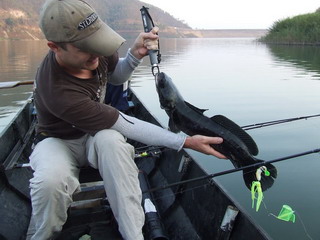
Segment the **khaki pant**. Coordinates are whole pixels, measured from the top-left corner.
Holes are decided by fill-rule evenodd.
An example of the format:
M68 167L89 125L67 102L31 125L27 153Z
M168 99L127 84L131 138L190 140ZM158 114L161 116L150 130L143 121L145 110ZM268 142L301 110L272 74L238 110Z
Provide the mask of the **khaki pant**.
M78 178L79 172L79 168L88 165L98 169L103 179L108 199L115 217L118 222L120 232L125 240L138 240L143 239L142 230L144 222L144 214L141 205L141 191L139 185L138 174L138 170L133 160L134 154L134 148L126 142L123 136L119 133L113 130L108 129L98 132L94 137L86 135L80 139L72 140L63 140L55 138L47 138L37 144L30 158L31 167L34 171L34 175L30 182L32 204L33 210L32 217L32 221L35 225L35 233L29 226L29 234L33 240L43 240L48 239L61 230L67 218L67 210L72 201L72 194L79 189L79 183Z

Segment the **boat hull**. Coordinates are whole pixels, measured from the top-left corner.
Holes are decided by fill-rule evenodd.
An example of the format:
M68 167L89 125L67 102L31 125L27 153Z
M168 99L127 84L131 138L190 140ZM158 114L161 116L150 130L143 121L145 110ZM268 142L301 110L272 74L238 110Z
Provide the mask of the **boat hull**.
M158 190L150 192L153 199L166 235L168 239L182 239L186 240L203 239L269 239L268 235L259 227L239 204L227 194L223 188L212 179L191 182L170 187L163 187L169 184L208 175L183 149L179 152L173 150L151 146L146 149L153 153L148 156L136 158L136 164L146 175L150 189L158 188ZM2 169L2 175L0 185L0 212L1 216L0 227L0 239L25 239L31 215L31 207L29 191L29 180L32 176L32 170L28 167L18 168L17 164L26 163L31 152L31 147L34 131L34 124L32 112L33 106L30 100L3 133L0 139L1 148L0 157ZM85 234L97 237L93 239L121 239L103 188L100 177L95 169L82 169L80 177L81 184L98 183L92 187L87 187L82 189L89 189L88 194L84 193L74 197L75 202L80 202L81 207L72 208L69 212L69 218L63 229L63 232L55 239L77 239ZM130 90L130 98L134 107L130 109L132 114L137 117L160 126L159 122L150 113L138 98L135 93ZM227 209L235 209L234 219L225 217ZM91 199L87 201L94 205L84 207L81 201L88 198L89 194ZM146 147L129 139L130 143L138 149ZM146 233L150 230L143 229ZM149 239L147 234L145 239Z

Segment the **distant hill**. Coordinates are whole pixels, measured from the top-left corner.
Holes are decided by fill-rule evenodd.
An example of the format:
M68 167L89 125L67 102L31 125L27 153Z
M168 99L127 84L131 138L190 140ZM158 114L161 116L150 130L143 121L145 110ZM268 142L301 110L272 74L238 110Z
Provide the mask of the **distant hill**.
M140 7L145 6L150 8L150 12L156 25L160 27L162 32L166 35L173 37L183 37L183 33L176 32L176 29L185 29L192 30L189 26L166 12L156 7L137 0L87 0L97 11L100 17L110 26L115 30L126 37L135 36L143 30L140 12ZM40 8L45 1L46 0L0 0L0 39L42 39L43 36L38 26L39 12Z
M160 31L161 37L174 37L176 38L191 37L261 37L265 32L265 30L194 30L186 24L173 16L157 7L150 5L138 0L87 0L97 11L100 17L125 38L135 38L139 32L143 31L140 9L143 6L149 7L149 11L156 25L160 27ZM45 0L0 0L0 40L13 39L31 39L35 40L45 38L38 27L39 11Z

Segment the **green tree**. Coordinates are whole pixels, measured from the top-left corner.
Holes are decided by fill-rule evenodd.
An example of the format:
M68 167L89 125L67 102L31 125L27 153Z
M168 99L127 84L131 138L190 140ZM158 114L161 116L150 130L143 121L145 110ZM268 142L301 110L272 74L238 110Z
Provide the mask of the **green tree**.
M15 20L11 18L6 18L5 21L6 24L11 27L15 25Z

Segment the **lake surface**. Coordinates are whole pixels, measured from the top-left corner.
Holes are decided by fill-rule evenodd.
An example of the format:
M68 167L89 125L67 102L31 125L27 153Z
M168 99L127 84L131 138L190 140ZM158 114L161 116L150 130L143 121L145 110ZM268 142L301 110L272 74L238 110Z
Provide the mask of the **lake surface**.
M261 122L316 114L320 114L320 47L269 46L259 43L249 38L217 38L215 39L161 39L162 61L159 68L171 77L185 100L200 108L209 109L204 113L209 117L220 113L233 120L241 126ZM317 224L320 213L320 154L313 154L306 156L280 162L274 164L278 171L278 176L272 188L264 192L263 203L258 212L251 208L251 196L242 179L242 172L222 176L214 179L224 187L225 191L244 207L254 220L262 226L273 239L320 239L320 229ZM307 119L248 131L259 147L258 159L269 160L313 149L320 148L320 118ZM0 48L0 78L1 82L33 79L38 66L47 51L44 41L2 41ZM132 87L151 112L166 126L169 119L160 107L148 58L136 71L132 79ZM4 128L32 92L32 86L23 86L0 90L0 131ZM232 164L228 161L190 151L189 152L210 174L233 168ZM284 204L290 205L296 214L296 223L278 220L270 214L277 215ZM129 40L119 53L123 56L133 41Z

